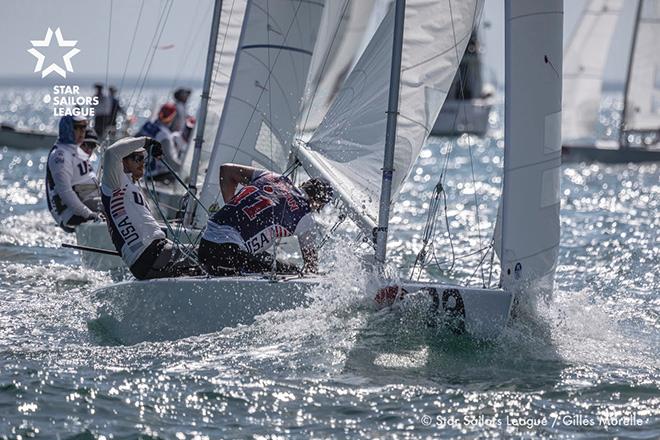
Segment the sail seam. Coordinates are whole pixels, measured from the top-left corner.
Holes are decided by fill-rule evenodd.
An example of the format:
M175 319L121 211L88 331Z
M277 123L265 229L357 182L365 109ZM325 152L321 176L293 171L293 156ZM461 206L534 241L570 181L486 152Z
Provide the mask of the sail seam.
M551 163L559 160L561 165L561 159L556 157L554 157L547 160L527 164L512 168L507 168L504 170L509 172L532 167L545 164Z
M513 21L518 19L523 18L534 16L555 15L563 15L563 11L548 11L546 12L534 13L521 15L513 17L510 18L509 21Z
M307 50L294 47L288 46L269 44L256 44L252 45L246 45L241 47L241 50L245 50L257 48L271 48L302 53L311 56L312 52Z

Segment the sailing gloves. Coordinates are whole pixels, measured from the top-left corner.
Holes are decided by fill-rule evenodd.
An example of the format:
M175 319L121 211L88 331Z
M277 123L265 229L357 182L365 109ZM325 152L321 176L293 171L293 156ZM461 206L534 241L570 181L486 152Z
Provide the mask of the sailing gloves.
M149 155L155 158L160 158L163 154L163 150L160 142L150 138L148 138L146 142L145 148Z

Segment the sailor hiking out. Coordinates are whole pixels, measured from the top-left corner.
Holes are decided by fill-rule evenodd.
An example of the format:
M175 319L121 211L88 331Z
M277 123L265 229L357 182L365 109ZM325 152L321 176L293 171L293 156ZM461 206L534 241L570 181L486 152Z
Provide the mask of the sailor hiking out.
M159 158L163 155L160 143L147 137L123 139L110 146L104 153L104 170L101 187L103 203L108 220L108 226L113 243L134 276L139 279L174 277L184 275L196 275L200 273L194 261L184 254L174 243L167 239L163 231L152 215L138 183L143 176L148 148L153 158Z
M49 211L59 226L67 232L74 232L75 226L90 220L103 221L102 209L98 202L98 183L96 175L89 161L93 148L89 144L93 144L97 141L91 131L87 132L87 121L79 116L63 116L59 123L59 135L56 143L49 152L46 170L46 195ZM78 148L85 140L88 145L82 148Z
M200 243L198 253L200 261L209 274L221 276L271 271L273 264L273 258L264 251L273 246L277 239L295 235L298 239L306 269L312 272L317 270L316 236L318 228L312 213L320 211L332 198L333 190L327 183L319 179L312 179L304 182L299 189L287 177L264 170L235 164L223 164L220 170L220 186L225 205L210 218ZM295 267L276 261L277 272L296 271ZM235 194L239 184L244 185L239 192Z

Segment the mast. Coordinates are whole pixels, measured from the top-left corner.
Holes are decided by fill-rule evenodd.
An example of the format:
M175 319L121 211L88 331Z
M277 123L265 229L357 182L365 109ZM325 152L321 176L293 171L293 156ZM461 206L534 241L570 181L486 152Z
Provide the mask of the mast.
M385 262L386 254L387 235L391 197L391 189L394 170L394 153L396 138L396 131L398 111L399 92L401 71L401 55L402 51L405 13L405 0L396 0L390 80L388 102L386 134L381 189L378 223L375 233L376 245L376 261L381 268Z
M206 64L206 68L204 80L199 113L197 134L194 147L188 191L194 196L197 192L196 180L197 182L199 164L201 157L201 152L204 140L204 134L210 93L210 89L213 72L222 5L222 0L215 0L214 8L209 40ZM189 227L192 222L196 201L191 197L188 202L184 218L184 226Z
M624 90L623 107L620 124L619 141L621 147L628 147L629 145L624 131L628 104L628 94L630 86L630 80L638 31L641 14L643 0L638 0L635 21L633 27L633 33L627 67L626 77Z

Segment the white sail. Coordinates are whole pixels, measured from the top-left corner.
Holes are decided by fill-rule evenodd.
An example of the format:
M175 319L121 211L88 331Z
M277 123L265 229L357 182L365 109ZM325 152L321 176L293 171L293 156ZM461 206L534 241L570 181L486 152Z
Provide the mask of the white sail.
M506 4L505 63L505 139L501 229L502 233L501 260L503 289L516 291L525 288L552 286L541 282L552 280L557 260L559 240L561 141L562 38L563 12L562 0L508 0Z
M660 43L660 0L642 0L639 19L637 26L637 35L633 36L635 43L629 80L628 93L626 98L625 121L625 130L657 130L660 126L660 51L658 47Z
M365 36L369 30L369 24L373 14L375 0L337 0L327 4L323 14L310 67L297 130L297 138L306 139L315 131L364 48Z
M204 129L205 139L202 149L198 176L203 176L208 165L218 128L229 86L232 68L236 55L247 3L248 0L223 1L214 60L213 73L208 103L206 121ZM192 160L193 145L189 145L186 160L189 164Z
M586 5L576 26L565 52L563 76L563 116L562 120L564 139L571 140L585 139L593 137L597 127L600 106L603 75L613 36L622 11L623 0L590 0Z
M283 171L287 164L288 152L294 133L312 52L324 4L322 0L249 0L243 22L238 51L232 68L228 94L224 104L200 198L204 206L211 207L221 199L218 173L221 163L231 162L268 168L277 171ZM195 225L203 225L206 220L206 213L197 209Z
M373 225L377 216L383 163L392 44L394 9L390 9L336 97L322 122L308 143L300 147L297 154L311 175L321 175L331 180L354 217L362 227ZM439 113L475 24L475 19L482 4L478 0L459 2L432 2L421 0L408 0L406 4L405 24L402 59L399 114L397 122L397 140L395 150L395 169L392 194L394 200L401 185L407 176Z

